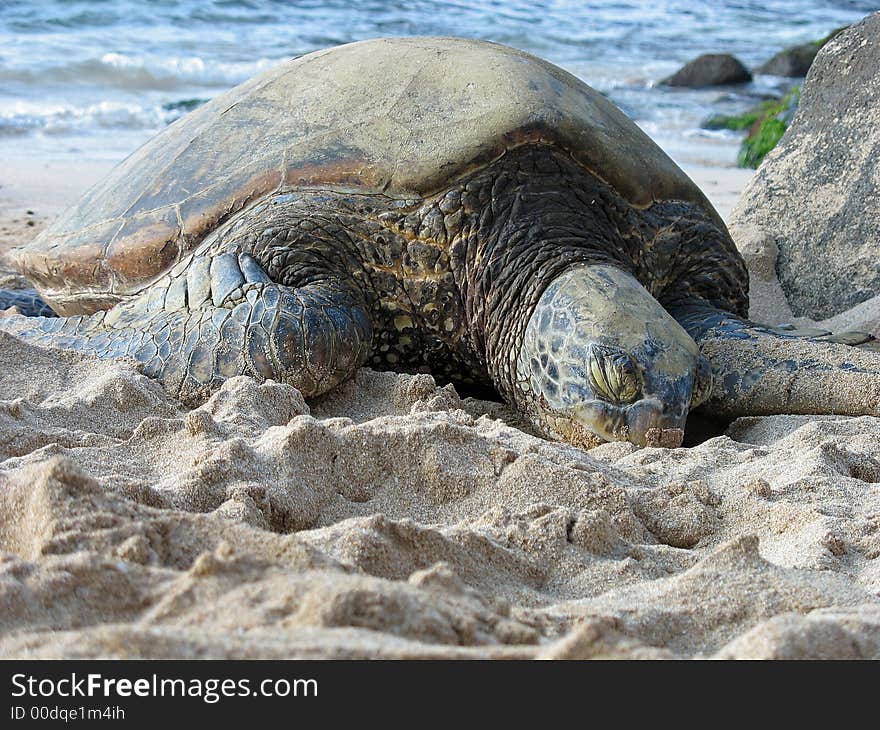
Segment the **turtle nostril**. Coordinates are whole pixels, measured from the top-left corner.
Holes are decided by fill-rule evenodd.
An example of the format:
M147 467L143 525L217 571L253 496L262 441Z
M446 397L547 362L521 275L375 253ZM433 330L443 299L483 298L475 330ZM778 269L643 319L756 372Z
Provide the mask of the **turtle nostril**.
M641 380L637 368L629 355L621 349L604 345L592 344L588 356L587 369L590 387L596 396L616 404L628 404L638 399L641 394Z

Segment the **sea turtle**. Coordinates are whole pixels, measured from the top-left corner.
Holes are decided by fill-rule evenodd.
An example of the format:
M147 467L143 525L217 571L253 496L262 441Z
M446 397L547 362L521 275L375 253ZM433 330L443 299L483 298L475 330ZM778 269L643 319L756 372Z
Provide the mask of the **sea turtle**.
M829 372L840 382L875 374L850 362L849 348L806 342L746 321L748 273L720 217L694 183L620 110L577 78L544 60L499 44L454 38L400 38L364 41L324 50L283 63L220 96L171 125L123 162L17 256L17 264L60 318L4 316L1 327L30 341L112 357L132 357L184 402L197 403L228 377L244 374L291 383L309 397L325 393L362 367L433 373L441 380L492 387L548 436L586 446L610 439L665 446L679 445L689 410L711 398L712 408L725 414L829 411L855 413L876 411L845 388L821 387Z

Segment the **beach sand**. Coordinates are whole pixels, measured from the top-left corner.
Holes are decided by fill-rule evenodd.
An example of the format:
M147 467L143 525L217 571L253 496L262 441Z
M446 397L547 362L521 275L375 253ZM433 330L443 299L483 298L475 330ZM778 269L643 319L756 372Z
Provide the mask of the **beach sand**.
M9 286L12 268L7 256L9 249L25 243L38 234L50 222L78 199L81 194L110 170L114 164L103 161L92 161L36 162L12 159L3 161L0 171L0 286ZM21 285L27 284L23 279L18 279Z
M516 419L500 404L460 398L452 387L437 387L431 377L360 371L353 381L307 404L293 387L235 377L198 409L185 409L128 362L102 362L80 354L37 348L0 333L0 655L7 657L377 657L590 658L605 657L880 658L880 419L784 416L741 419L696 447L671 450L613 443L587 451L537 438L516 428ZM0 172L0 249L24 242L103 172L102 165L21 166ZM749 173L706 168L688 170L726 217Z

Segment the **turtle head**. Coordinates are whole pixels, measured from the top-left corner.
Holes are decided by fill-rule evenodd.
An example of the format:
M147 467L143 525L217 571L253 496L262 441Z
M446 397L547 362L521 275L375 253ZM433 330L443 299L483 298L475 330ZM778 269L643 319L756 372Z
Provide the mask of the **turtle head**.
M567 270L552 282L543 293L528 322L517 362L518 395L527 413L541 430L553 437L587 447L606 441L627 440L640 445L679 446L689 409L709 397L711 389L711 368L692 339L634 277L615 267L604 265L584 265Z

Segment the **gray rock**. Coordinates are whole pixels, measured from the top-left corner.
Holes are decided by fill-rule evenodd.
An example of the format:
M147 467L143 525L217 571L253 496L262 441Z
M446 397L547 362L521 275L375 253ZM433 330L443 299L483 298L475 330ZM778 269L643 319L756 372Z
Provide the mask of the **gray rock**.
M788 77L805 77L821 46L819 43L809 42L785 49L774 56L756 70L757 73Z
M830 40L846 28L839 28L821 40L804 43L784 49L756 69L756 73L788 77L805 77L819 50Z
M704 54L689 62L674 74L660 82L664 85L694 88L748 82L752 77L747 68L735 57L727 54Z
M830 318L880 294L880 85L880 13L876 13L838 35L818 53L803 86L799 110L784 137L765 160L744 191L731 217L731 231L743 251L774 249L778 254L774 268L793 315L820 320Z

